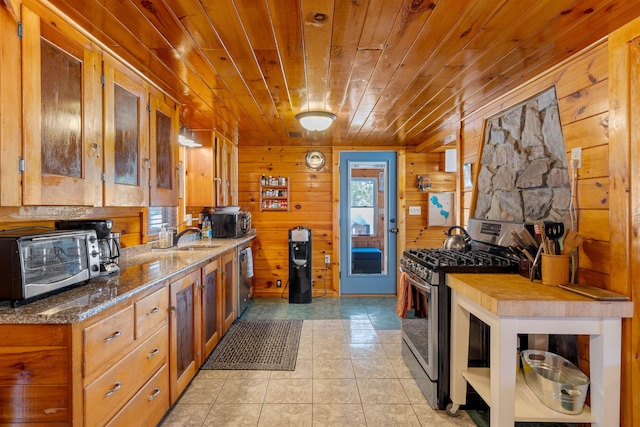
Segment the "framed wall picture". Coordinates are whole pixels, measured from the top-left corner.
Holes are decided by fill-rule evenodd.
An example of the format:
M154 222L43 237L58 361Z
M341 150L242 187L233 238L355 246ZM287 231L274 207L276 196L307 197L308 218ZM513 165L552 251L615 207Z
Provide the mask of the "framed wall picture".
M428 214L429 212L428 222L429 226L449 226L454 225L453 209L454 209L454 192L444 192L442 193L429 193L428 202Z
M472 178L472 172L471 163L465 163L463 166L463 177L464 189L468 189L473 187Z

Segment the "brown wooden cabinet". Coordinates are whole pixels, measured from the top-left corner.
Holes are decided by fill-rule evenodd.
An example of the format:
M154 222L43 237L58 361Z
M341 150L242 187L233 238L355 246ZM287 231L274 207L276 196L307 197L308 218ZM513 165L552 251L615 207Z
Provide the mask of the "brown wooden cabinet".
M215 174L215 155L213 137L212 132L196 132L197 140L204 145L201 147L188 147L184 148L185 154L185 206L199 207L208 206L215 206L215 192L214 188Z
M168 296L166 287L162 286L154 290L143 293L140 297L119 305L92 320L82 328L83 370L83 405L79 400L73 404L77 411L82 408L82 418L84 425L104 425L110 421L132 419L130 413L132 406L140 406L143 401L137 402L151 386L154 399L153 407L163 414L147 414L157 423L169 407L170 401L168 374L165 373L169 360L169 334L167 316Z
M146 206L149 201L149 114L147 110L148 92L145 81L111 58L105 58L103 65L104 80L103 95L104 125L104 206Z
M25 30L22 40L22 64L24 151L23 205L71 205L102 206L102 187L101 182L102 160L101 57L95 46L63 20L38 3L29 4L32 8L22 5L22 22Z
M202 361L203 363L221 338L222 333L221 310L222 292L221 279L222 275L220 265L220 259L216 259L211 262L202 268L202 285L201 289L202 313L202 344L203 354Z
M238 184L237 170L238 158L238 150L237 145L222 137L216 135L216 181L217 185L216 192L216 206L238 205L238 196L237 192Z
M155 91L150 94L150 125L149 129L150 141L150 197L149 206L178 206L178 191L180 178L178 172L178 134L179 128L178 111L174 103L161 93Z
M221 259L222 279L222 309L222 334L224 335L231 325L237 316L237 258L236 251L235 249L222 255Z
M70 331L67 325L1 325L0 362L0 424L5 425L21 423L33 425L48 423L61 425L70 423L72 408L72 389L69 373L72 344Z
M200 287L201 279L199 269L170 284L170 354L170 375L171 403L175 402L198 371L201 359L201 294Z

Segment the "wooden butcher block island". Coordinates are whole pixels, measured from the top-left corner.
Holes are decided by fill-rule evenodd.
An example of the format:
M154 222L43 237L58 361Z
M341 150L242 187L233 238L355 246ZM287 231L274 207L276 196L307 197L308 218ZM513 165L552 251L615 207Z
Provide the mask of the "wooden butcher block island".
M490 407L490 422L492 426L513 425L514 421L527 422L554 422L587 423L601 427L619 424L621 338L621 319L633 317L633 301L603 301L594 299L556 287L542 285L515 274L456 274L447 274L447 284L451 289L451 396L454 413L458 405L466 404L466 387L469 382ZM590 335L590 384L591 406L578 415L567 415L552 410L543 405L527 386L521 372L516 375L516 362L517 334L563 334ZM490 368L468 368L469 314L473 314L491 327Z

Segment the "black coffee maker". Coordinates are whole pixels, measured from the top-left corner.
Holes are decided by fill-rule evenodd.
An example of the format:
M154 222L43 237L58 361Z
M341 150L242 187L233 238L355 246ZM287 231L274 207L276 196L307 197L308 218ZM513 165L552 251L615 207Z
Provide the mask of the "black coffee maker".
M120 234L110 232L114 222L108 218L101 220L73 220L57 221L55 224L56 228L62 230L95 230L98 241L98 246L100 253L100 275L107 275L112 274L120 270L118 263L120 252Z

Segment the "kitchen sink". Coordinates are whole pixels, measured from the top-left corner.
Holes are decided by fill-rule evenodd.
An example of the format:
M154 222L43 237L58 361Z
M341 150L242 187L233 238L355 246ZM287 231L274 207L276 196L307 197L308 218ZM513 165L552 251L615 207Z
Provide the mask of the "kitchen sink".
M194 245L192 246L188 246L173 248L169 248L171 249L181 251L195 251L210 250L215 249L221 247L221 245L201 245L203 246L198 245Z
M222 247L219 245L191 245L189 246L178 247L160 248L151 248L152 252L157 252L178 251L205 251L214 249Z

